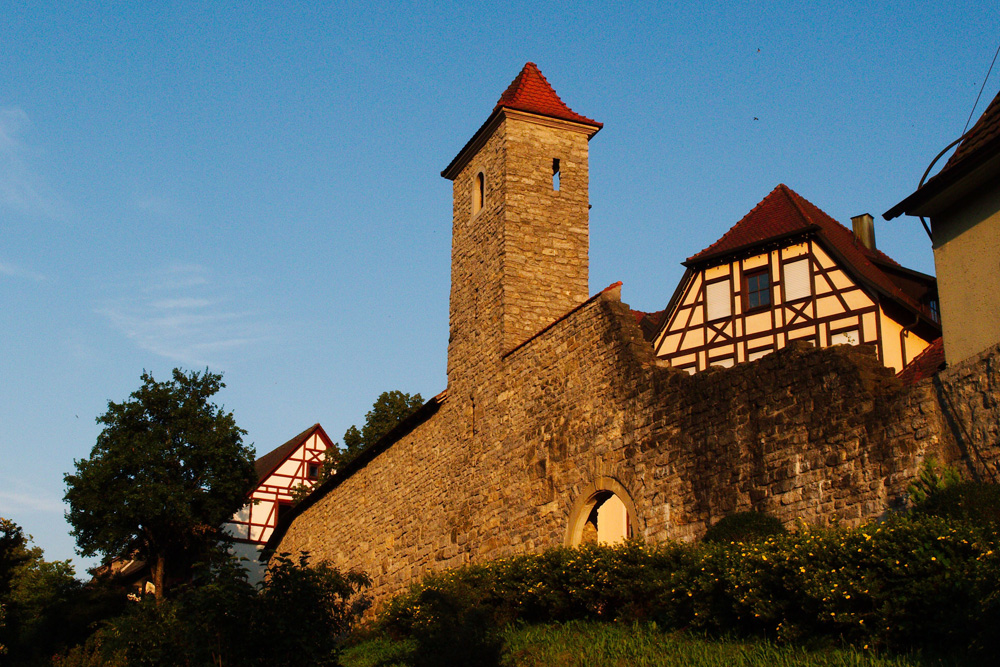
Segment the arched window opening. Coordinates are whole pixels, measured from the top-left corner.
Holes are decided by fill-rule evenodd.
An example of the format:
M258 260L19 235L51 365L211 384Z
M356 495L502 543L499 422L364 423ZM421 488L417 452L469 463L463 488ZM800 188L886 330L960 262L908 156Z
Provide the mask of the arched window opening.
M483 172L479 172L475 178L473 197L473 214L478 213L482 208L484 203L485 185L485 180Z
M632 537L635 533L635 507L624 487L614 479L602 477L579 497L570 515L570 523L565 544L571 547L589 543L602 544L616 544Z

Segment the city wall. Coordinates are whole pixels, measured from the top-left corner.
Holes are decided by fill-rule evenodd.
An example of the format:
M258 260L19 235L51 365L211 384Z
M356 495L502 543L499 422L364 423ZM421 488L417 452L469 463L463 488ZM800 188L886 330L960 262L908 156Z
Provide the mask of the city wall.
M339 478L323 486L287 526L278 551L307 551L342 568L363 570L373 578L376 601L399 591L425 573L570 543L596 492L612 491L624 499L632 516L634 535L651 542L697 539L712 522L730 513L751 508L772 513L788 523L856 523L879 516L905 502L906 488L928 453L946 461L964 460L981 477L995 476L1000 452L998 441L1000 353L997 348L928 380L905 387L877 361L871 348L842 346L822 350L795 344L757 361L690 376L657 362L617 289L608 288L500 358L500 362L474 381L475 392L447 395L434 412Z

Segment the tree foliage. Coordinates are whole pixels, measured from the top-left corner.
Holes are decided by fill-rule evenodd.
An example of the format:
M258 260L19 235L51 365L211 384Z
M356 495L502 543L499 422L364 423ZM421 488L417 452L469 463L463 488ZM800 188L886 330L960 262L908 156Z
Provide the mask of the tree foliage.
M97 585L85 586L77 579L70 561L45 561L42 548L31 545L31 539L13 522L0 517L0 611L0 652L11 665L48 665L53 654L83 640L89 634L91 623L120 611L124 595Z
M172 381L158 382L146 371L141 377L143 385L122 403L109 402L107 412L96 420L104 427L88 459L75 461L76 472L64 475L67 488L65 499L71 506L67 516L80 553L85 556L101 555L106 559L143 559L149 564L158 599L163 597L169 577L185 577L194 563L212 553L222 537L221 527L246 501L246 496L256 481L252 450L241 442L245 431L237 426L233 416L209 401L224 385L220 375L207 371L186 373L174 368Z
M377 442L424 403L419 392L412 395L396 390L381 393L366 414L366 419L362 428L353 425L347 429L343 437L343 442L335 444L334 450L327 452L317 480L312 486L298 486L293 494L296 501L300 500L308 494L310 490L327 479L338 469L342 468L368 447Z
M216 665L317 667L338 665L339 642L367 606L367 599L359 594L370 582L365 575L354 573L344 575L324 561L311 567L305 554L296 561L281 553L270 560L267 576L257 590L247 582L245 570L233 561L223 561L163 604L137 603L125 614L108 622L82 645L68 652L54 663L63 667L120 667L194 665Z

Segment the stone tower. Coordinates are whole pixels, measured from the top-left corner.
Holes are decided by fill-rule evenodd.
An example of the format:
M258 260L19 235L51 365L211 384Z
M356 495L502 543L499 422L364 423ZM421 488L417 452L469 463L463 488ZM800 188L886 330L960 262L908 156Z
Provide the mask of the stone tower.
M589 203L588 188L588 141L603 125L574 112L563 103L534 63L528 62L503 94L486 121L441 174L453 182L453 225L448 366L449 397L471 396L483 374L496 374L502 356L588 298Z

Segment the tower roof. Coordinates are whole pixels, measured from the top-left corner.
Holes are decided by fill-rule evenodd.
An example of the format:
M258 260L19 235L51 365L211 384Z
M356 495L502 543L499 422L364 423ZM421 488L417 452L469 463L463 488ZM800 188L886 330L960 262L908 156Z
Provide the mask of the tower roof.
M501 96L494 109L507 108L576 122L602 128L603 124L574 112L561 100L535 63L527 62L516 77Z
M574 112L561 100L535 63L528 62L503 93L489 117L441 173L444 178L454 179L470 158L484 144L486 139L504 116L504 110L517 111L570 122L585 127L579 129L586 132L589 139L603 127L603 123L598 122Z

